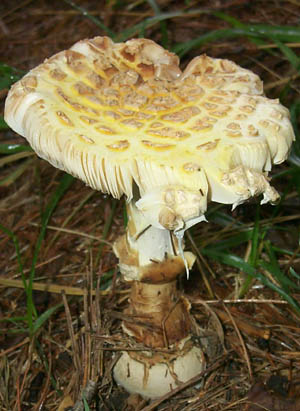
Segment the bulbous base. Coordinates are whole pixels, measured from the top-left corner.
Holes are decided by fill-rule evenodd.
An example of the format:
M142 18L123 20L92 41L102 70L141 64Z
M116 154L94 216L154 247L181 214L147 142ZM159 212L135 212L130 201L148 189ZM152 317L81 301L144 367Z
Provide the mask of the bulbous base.
M205 369L205 360L203 352L199 347L193 346L190 339L181 342L170 348L170 353L161 353L148 351L138 352L123 352L121 357L116 364L113 371L115 381L120 385L124 387L128 392L138 394L146 398L153 399L164 395L195 376Z

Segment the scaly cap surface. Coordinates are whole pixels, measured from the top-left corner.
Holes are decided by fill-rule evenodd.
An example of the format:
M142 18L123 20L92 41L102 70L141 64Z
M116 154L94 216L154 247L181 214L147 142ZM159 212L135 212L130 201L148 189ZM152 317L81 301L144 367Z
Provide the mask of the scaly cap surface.
M264 98L262 83L256 75L227 60L209 58L205 55L194 58L181 73L178 57L148 39L137 39L115 44L106 36L78 42L68 50L60 52L32 70L11 88L6 102L5 120L15 131L27 138L38 155L57 167L79 178L95 189L109 193L118 198L124 194L131 200L133 181L139 187L142 198L138 205L155 225L171 229L178 228L185 222L205 213L207 199L237 205L253 195L264 194L264 201L275 201L279 194L268 184L267 174L273 164L286 160L294 136L288 112L278 101ZM188 199L192 199L189 213L185 211Z

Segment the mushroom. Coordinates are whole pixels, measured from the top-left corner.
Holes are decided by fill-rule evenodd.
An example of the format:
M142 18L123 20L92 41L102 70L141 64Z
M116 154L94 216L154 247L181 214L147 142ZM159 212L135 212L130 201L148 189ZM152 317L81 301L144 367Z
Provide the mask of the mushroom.
M27 139L38 155L55 166L79 178L92 188L119 198L124 194L127 200L128 224L125 234L115 241L114 248L123 278L131 284L131 294L122 329L144 347L144 351L124 352L114 367L114 379L129 391L151 398L162 395L201 372L206 367L203 352L192 340L193 323L189 313L190 303L177 289L176 279L184 270L188 273L196 257L190 252L185 252L183 240L185 230L204 219L208 201L231 204L235 207L251 197L263 194L262 203L276 201L280 195L270 186L268 176L272 163L279 164L287 158L294 136L288 112L277 100L270 100L263 95L263 86L258 76L228 60L211 58L205 55L194 58L182 73L178 57L150 40L135 39L122 43L113 43L108 37L97 37L90 40L79 41L68 50L60 52L32 70L11 88L6 101L5 119L12 129Z

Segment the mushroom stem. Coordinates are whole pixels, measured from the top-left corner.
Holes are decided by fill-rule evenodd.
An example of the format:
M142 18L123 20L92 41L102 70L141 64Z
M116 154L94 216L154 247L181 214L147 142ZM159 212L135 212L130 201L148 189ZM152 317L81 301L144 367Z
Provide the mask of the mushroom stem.
M176 285L176 280L161 284L151 284L138 281L133 282L131 288L130 305L125 311L126 316L128 316L128 320L124 321L123 326L124 330L138 341L149 347L163 347L167 348L171 345L185 338L190 334L191 322L189 313L190 305L187 299L182 296L178 291Z
M131 282L131 291L128 308L124 311L127 319L123 323L123 329L139 343L147 347L147 351L136 353L123 352L114 369L114 379L129 392L137 393L149 398L155 398L168 392L179 384L188 380L204 369L204 360L202 350L194 346L191 339L192 323L189 312L190 305L187 299L178 291L176 278L185 268L185 262L179 252L179 246L177 238L169 230L152 227L137 208L133 200L127 205L128 223L126 233L115 242L114 250L119 260L120 269L124 279ZM191 252L184 252L183 256L189 268L193 265L195 258ZM163 349L163 354L149 351L149 348Z
M126 233L117 240L114 245L114 251L119 260L120 270L125 280L129 281L134 280L155 284L174 280L185 268L185 263L181 255L177 237L169 230L155 227L149 224L149 220L145 218L143 214L136 206L133 199L127 206L128 224ZM189 269L191 268L195 260L195 256L190 252L184 252L183 256Z

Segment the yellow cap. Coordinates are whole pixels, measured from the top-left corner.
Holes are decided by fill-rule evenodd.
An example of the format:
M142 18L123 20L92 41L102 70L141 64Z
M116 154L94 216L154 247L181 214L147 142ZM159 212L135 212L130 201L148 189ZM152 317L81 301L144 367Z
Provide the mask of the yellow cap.
M214 59L204 55L194 58L182 73L179 67L179 58L148 39L135 39L122 43L114 43L106 36L78 42L69 50L60 52L29 72L23 79L13 85L6 100L5 119L9 126L27 139L38 155L57 167L79 178L95 189L109 193L118 199L124 193L131 200L133 183L139 187L141 196L163 188L165 198L170 186L200 194L202 204L200 214L205 212L207 199L237 205L253 195L264 193L264 201L276 201L277 192L269 186L267 174L272 164L284 161L288 155L294 136L287 109L276 100L270 100L263 95L262 83L258 76L228 60Z

